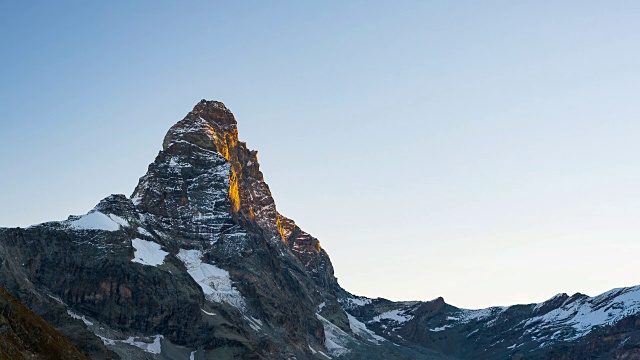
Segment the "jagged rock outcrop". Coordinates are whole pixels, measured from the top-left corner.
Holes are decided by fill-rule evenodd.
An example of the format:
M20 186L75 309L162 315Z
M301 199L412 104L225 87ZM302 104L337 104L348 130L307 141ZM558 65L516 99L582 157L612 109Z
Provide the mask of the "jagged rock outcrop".
M635 354L637 322L626 320L640 312L635 289L591 298L581 295L555 297L545 303L479 310L464 310L446 304L442 298L427 302L397 302L353 296L338 285L330 259L317 240L279 212L258 164L257 153L238 140L237 123L232 113L220 102L203 100L183 119L169 129L159 153L130 197L111 194L85 215L25 228L0 229L0 283L95 359L329 359L454 359L563 358L561 354L583 354L596 346L600 354ZM602 309L617 313L593 329L593 320L578 329L568 313ZM599 342L597 333L609 340Z

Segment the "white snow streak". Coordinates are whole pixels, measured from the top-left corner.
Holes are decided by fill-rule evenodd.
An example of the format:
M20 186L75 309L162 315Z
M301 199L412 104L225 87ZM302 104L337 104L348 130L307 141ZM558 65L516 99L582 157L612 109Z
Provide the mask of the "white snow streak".
M145 229L141 227L138 227L137 229L140 234L150 237L154 237L153 236L150 232Z
M72 318L81 320L88 326L92 326L93 324L93 323L86 319L86 318L83 314L82 316L77 314L70 310L67 310L68 316L69 314Z
M352 315L347 313L348 318L350 327L353 333L360 336L370 342L377 344L381 341L386 341L383 337L379 336L372 331L367 328L366 325L358 320Z
M438 332L443 331L447 328L451 326L444 325L446 326L437 327L432 329L429 329L429 331L434 332Z

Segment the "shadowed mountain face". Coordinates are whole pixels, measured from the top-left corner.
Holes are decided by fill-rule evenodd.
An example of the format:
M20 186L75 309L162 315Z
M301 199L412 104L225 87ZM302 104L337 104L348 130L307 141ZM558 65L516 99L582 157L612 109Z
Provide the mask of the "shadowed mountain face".
M129 198L119 194L107 197L86 215L69 217L66 221L44 223L24 229L0 229L0 283L80 346L95 359L329 359L450 359L567 358L563 354L588 354L592 355L633 354L638 338L633 315L640 311L640 291L634 288L617 290L595 298L561 295L544 303L478 310L457 309L440 298L429 302L397 302L353 296L338 285L330 259L317 240L279 213L258 165L257 153L238 140L237 122L231 112L220 102L203 100L167 132L160 152Z

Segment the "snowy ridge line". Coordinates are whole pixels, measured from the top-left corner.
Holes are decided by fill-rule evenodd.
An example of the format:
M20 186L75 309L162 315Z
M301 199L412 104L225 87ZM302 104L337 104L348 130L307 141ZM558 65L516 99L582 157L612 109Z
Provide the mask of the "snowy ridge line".
M503 347L514 351L529 342L533 342L538 350L562 342L571 342L583 337L603 326L610 326L627 317L640 314L640 286L624 288L617 288L592 297L578 293L572 296L560 293L541 303L514 305L529 310L516 311L517 315L507 310L514 309L510 306L491 307L483 309L464 309L450 306L443 311L441 318L434 318L434 323L424 331L437 333L466 324L474 323L472 331L465 336L470 337L481 331L493 331L496 325L501 324L515 316L517 320L508 331L519 333L521 337L516 341L502 344L498 342L492 344L488 347ZM384 331L396 331L414 318L418 307L409 302L395 302L391 310L386 302L381 302L382 311L371 315L370 320L362 322L347 312L351 329L354 334L371 341L366 335L376 335L366 328L366 324L378 323ZM359 307L371 304L371 299L353 296L340 300L345 310L355 310Z
M567 297L560 305L540 315L530 317L517 324L514 328L520 328L523 335L530 336L532 341L541 343L538 348L548 347L558 342L567 342L574 341L587 335L599 327L610 326L627 317L640 313L640 286L623 288L616 288L596 296L590 297L586 295L578 294L571 296L562 293L558 294L543 302L529 305L534 313L538 312L545 306L564 297ZM452 322L429 330L436 332L455 326L473 321L486 321L481 327L488 328L493 326L500 315L510 307L493 307L479 310L459 309L453 312L453 316L447 316L447 320ZM520 347L524 343L517 343L507 348L512 349ZM473 335L481 329L476 329L466 337Z
M528 319L522 324L526 329L525 334L536 334L542 329L558 329L553 335L541 337L543 339L569 341L577 339L590 333L596 327L600 326L613 325L625 317L640 313L640 286L626 288L617 288L594 297L585 296L575 299L569 298L559 307L550 311L545 314Z
M568 296L568 295L564 293L560 293L555 295L549 299L543 302L536 304L533 309L534 312L539 310L540 309L545 305L551 302L564 296Z

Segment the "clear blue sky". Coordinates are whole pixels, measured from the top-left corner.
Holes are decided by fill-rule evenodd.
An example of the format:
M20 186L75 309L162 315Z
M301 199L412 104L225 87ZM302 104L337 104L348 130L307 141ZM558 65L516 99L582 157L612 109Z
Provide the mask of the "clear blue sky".
M241 138L260 153L261 166L281 211L321 240L332 258L340 283L354 293L398 299L431 299L441 295L452 304L471 308L541 301L559 292L596 294L614 287L640 284L637 256L640 245L640 1L321 1L165 2L5 1L0 4L0 188L0 226L23 226L87 212L102 198L112 193L129 194L159 150L164 133L202 98L221 100L237 115Z

